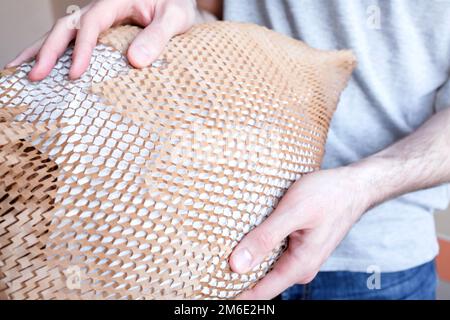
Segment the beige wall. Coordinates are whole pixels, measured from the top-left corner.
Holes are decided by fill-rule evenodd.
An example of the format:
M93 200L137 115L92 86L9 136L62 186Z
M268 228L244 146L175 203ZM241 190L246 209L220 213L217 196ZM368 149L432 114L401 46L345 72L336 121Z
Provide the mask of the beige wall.
M56 18L64 15L69 5L77 5L82 6L88 2L88 0L0 0L0 69L8 62L16 56L21 50L29 45L46 33L52 26Z
M53 12L50 4L50 0L2 0L0 3L0 41L1 45L0 56L0 66L2 67L19 53L25 47L32 43L46 32L51 26L53 22Z
M76 5L80 7L84 6L90 2L89 0L49 0L52 4L53 13L56 18L58 18L65 15L67 11L67 8L71 5Z

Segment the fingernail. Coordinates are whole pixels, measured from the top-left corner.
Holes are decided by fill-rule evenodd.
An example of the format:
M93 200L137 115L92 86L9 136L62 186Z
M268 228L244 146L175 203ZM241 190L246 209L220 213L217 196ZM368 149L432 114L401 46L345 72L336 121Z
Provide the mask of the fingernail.
M139 63L141 65L146 65L150 62L151 56L151 55L148 49L144 46L140 46L142 45L136 47L133 53L134 58L138 64Z
M234 271L241 273L244 273L250 270L252 261L252 256L249 250L245 248L239 250L232 256L232 260L234 268L233 267Z

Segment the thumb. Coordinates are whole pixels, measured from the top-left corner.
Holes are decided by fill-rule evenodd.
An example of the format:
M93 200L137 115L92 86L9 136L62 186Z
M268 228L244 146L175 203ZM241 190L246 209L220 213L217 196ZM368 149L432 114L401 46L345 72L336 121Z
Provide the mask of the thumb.
M163 26L158 22L153 22L142 31L135 39L128 49L128 60L135 68L143 68L148 66L157 59L170 39L174 35L167 32Z
M233 271L239 273L245 273L250 271L267 257L275 247L281 243L286 237L297 229L297 223L295 222L295 218L292 212L286 205L283 205L283 199L277 208L263 223L247 234L234 250L230 258L230 265Z
M137 68L142 68L148 66L157 59L171 38L188 30L193 25L194 17L179 6L173 5L164 8L160 14L138 35L130 46L128 53L128 59L133 66Z

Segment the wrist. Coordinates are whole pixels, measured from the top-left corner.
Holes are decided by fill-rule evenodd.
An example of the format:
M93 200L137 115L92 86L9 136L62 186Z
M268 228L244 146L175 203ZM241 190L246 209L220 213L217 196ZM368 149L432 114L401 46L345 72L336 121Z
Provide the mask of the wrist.
M389 163L389 160L375 155L361 160L352 164L347 167L351 173L350 177L358 187L360 194L363 194L364 204L367 210L394 197L400 193L398 189L397 176L391 174L395 165L394 163Z
M353 222L357 221L360 217L363 214L373 206L375 196L372 190L371 184L364 172L363 168L356 164L332 169L333 175L336 179L334 183L332 181L334 188L338 188L339 190L336 201L341 201L345 199L345 203L347 203L347 211L349 211L350 217Z

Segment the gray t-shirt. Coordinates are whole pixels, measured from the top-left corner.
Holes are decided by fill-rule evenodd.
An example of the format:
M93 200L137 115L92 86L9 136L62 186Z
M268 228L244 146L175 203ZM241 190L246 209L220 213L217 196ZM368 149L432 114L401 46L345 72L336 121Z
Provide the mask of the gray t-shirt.
M358 66L348 87L342 96L330 130L323 167L328 168L346 165L373 154L414 131L437 111L450 105L450 83L449 79L450 55L450 1L441 0L231 0L225 0L224 19L256 23L301 40L313 47L321 49L352 49L358 58ZM322 271L334 271L341 270L367 272L368 268L378 267L382 272L400 271L420 265L433 259L438 252L433 215L434 210L445 208L449 202L449 189L446 185L409 194L383 204L367 212L353 228L323 267Z

